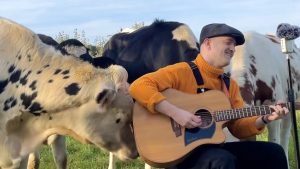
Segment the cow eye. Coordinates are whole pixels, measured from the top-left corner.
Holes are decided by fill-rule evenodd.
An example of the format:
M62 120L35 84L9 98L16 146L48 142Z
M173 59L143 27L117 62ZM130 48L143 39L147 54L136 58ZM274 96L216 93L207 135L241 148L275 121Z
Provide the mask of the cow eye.
M119 118L117 120L116 118L116 123L118 123L122 120Z

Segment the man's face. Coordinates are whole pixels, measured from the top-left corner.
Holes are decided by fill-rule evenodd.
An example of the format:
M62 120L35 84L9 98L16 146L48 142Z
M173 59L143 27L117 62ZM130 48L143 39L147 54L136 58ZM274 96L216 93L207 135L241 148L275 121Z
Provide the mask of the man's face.
M222 68L230 64L230 61L234 54L235 50L236 43L234 39L234 38L227 36L221 36L217 37L209 38L210 44L210 49L211 55L214 60L215 66L219 67L217 68Z

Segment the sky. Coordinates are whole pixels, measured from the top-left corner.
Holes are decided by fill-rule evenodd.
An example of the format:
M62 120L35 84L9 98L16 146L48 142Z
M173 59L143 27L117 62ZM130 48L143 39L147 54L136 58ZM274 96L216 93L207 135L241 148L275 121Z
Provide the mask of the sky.
M202 27L207 24L214 23L225 23L238 29L244 32L251 31L255 31L262 34L275 34L277 26L281 23L288 23L292 25L300 26L300 0L204 0L109 0L50 0L46 1L38 0L0 0L0 16L10 19L27 27L37 33L45 34L53 37L57 36L59 32L64 32L72 37L75 28L80 32L84 31L90 43L94 42L96 38L102 37L107 38L116 33L122 28L130 27L136 23L143 23L149 26L156 18L168 21L175 21L182 22L188 25L198 39ZM300 45L300 38L294 40L299 48Z

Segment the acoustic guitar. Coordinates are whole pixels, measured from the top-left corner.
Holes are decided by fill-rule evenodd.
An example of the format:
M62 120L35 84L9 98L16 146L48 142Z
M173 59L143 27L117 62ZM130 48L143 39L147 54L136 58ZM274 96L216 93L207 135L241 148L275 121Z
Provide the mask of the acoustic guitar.
M182 160L194 149L199 146L205 144L218 144L225 141L225 135L222 130L225 124L228 120L260 115L270 114L272 111L267 105L236 109L232 109L229 100L222 91L214 90L210 90L204 93L198 94L189 94L178 91L174 89L168 89L162 92L169 102L187 111L201 116L202 123L201 127L190 129L183 128L173 120L171 118L160 113L150 113L144 107L137 103L134 104L133 119L133 126L136 143L139 154L143 160L152 166L157 167L168 167L176 164Z

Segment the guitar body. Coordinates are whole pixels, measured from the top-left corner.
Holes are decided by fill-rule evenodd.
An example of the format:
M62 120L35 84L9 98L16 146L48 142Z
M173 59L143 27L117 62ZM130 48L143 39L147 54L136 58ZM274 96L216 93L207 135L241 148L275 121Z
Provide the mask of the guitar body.
M156 167L168 167L176 164L179 162L194 149L199 146L205 144L218 144L225 141L225 136L222 129L225 121L219 122L215 122L211 113L218 110L222 110L231 109L230 102L223 92L215 90L211 90L200 94L188 94L172 89L168 89L162 92L169 102L187 111L201 116L202 121L205 123L202 127L194 129L186 129L181 127L170 118L160 113L150 113L143 107L136 102L134 106L133 121L134 134L139 154L149 165Z

